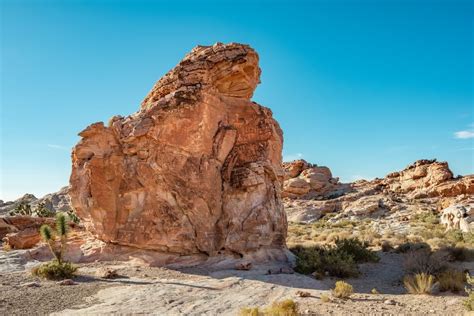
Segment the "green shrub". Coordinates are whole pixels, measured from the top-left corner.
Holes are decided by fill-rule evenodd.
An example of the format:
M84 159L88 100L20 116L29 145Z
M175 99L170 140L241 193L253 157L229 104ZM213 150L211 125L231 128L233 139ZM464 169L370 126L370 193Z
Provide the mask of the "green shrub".
M9 212L9 216L15 216L20 215L29 216L33 215L32 209L30 204L23 202L21 202L16 208Z
M312 273L319 276L323 276L327 272L329 275L337 277L352 277L358 275L358 269L353 257L346 253L338 250L332 247L327 247L311 246L309 247L297 246L290 249L297 256L295 271L304 274L310 274Z
M329 275L342 278L355 277L359 275L359 272L355 261L351 255L345 252L335 249L333 249L326 252L323 258L325 272L326 270L329 274Z
M404 243L399 245L396 249L396 253L405 253L422 249L426 249L431 250L430 246L426 243L422 242L406 242Z
M434 282L434 277L431 275L423 273L418 274L405 276L403 282L406 289L408 293L413 294L431 294Z
M353 293L353 288L350 284L343 281L338 281L335 283L335 287L332 291L332 295L337 298L341 298L345 299L350 297Z
M77 267L72 264L68 262L64 262L60 263L56 260L42 264L40 266L36 267L31 271L33 275L51 280L68 279L74 277Z
M350 238L348 239L339 239L335 242L337 250L344 252L353 257L354 261L358 263L371 262L378 262L380 259L375 252L368 249L368 242L363 242L355 238Z
M350 239L336 239L336 246L303 246L299 245L289 249L296 255L296 271L300 273L307 274L323 275L327 272L332 276L345 278L346 277L354 277L358 275L357 263L366 262L377 262L379 259L375 253L367 248L367 244L362 242L357 239L352 238Z

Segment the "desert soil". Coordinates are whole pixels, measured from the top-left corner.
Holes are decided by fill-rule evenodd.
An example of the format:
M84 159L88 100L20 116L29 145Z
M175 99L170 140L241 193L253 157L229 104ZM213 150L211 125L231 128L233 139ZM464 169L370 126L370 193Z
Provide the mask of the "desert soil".
M431 296L406 294L400 281L403 275L401 254L381 253L381 262L373 264L364 264L360 266L362 274L359 278L345 280L353 285L356 293L351 299L345 300L334 299L325 303L320 300L322 294L330 295L330 291L336 280L330 277L320 280L298 274L267 274L268 267L264 266L255 267L249 271L226 270L214 271L192 268L179 271L153 267L134 267L127 264L117 262L84 264L80 265L79 276L75 279L76 285L60 286L54 282L41 280L31 276L27 268L19 261L10 264L11 271L0 272L0 315L43 315L48 314L63 315L134 314L174 315L237 315L242 307L267 305L274 301L290 298L298 302L301 313L315 315L447 315L462 315L464 311L462 306L463 294L443 293ZM94 276L97 269L106 266L117 269L119 277L111 280L100 279ZM11 251L7 253L0 252L0 261L8 257L14 257L15 252ZM312 296L301 298L295 293L299 290L309 292ZM473 269L473 263L464 263L464 268ZM372 288L377 289L381 294L370 294ZM27 286L32 282L36 282L35 286Z

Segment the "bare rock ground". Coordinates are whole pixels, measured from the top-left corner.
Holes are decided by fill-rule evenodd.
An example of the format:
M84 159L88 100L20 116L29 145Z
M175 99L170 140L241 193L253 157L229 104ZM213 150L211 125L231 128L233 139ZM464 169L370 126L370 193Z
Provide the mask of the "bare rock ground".
M1 272L0 277L0 314L5 315L87 315L122 314L169 315L237 315L242 307L253 306L265 306L274 301L290 298L297 302L301 313L315 315L462 315L463 311L462 301L464 297L462 293L457 294L445 293L431 296L406 294L400 281L403 275L401 254L382 253L380 263L364 264L360 266L362 274L359 278L345 280L354 286L355 293L351 299L346 300L332 299L326 303L321 301L321 294L329 295L336 279L328 278L321 280L298 274L268 274L268 266L258 266L248 271L226 270L212 271L201 268L190 268L178 271L164 268L144 267L134 267L127 264L117 262L84 264L80 266L79 275L75 280L77 285L61 286L51 281L40 280L31 276L27 270L19 271L25 267L18 263L17 272ZM118 277L113 279L102 279L95 276L97 269L108 267L117 270ZM312 296L303 298L296 294L299 290L309 292ZM464 263L464 268L473 269L473 263ZM376 288L381 294L370 294L371 288Z

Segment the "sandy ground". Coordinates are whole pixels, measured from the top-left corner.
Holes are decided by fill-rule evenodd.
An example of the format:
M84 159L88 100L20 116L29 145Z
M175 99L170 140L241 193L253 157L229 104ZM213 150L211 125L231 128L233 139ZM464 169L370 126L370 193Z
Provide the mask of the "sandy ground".
M47 314L62 315L142 314L165 315L238 315L240 308L248 306L265 306L276 300L291 298L298 302L301 313L315 315L460 315L464 313L462 305L463 294L443 293L435 296L402 294L405 292L400 282L403 273L400 254L383 254L380 263L361 265L362 277L345 280L354 286L356 294L349 300L335 300L325 303L320 300L322 294L329 294L337 279L327 278L320 280L297 274L286 274L268 275L266 266L256 267L249 271L224 270L220 271L211 271L193 268L177 271L163 268L135 267L116 262L81 265L75 286L59 286L55 282L40 280L32 277L18 259L16 266L11 259L9 268L17 267L9 272L0 272L0 315L43 315ZM105 280L94 277L96 269L107 265L118 270L119 277L111 280ZM303 290L311 293L311 297L301 298L295 293L299 290ZM0 253L0 261L6 257L14 258L14 252ZM24 284L36 281L39 286L28 287ZM376 288L381 294L370 294L371 288ZM465 263L465 268L472 269L472 263ZM393 300L389 305L387 300Z

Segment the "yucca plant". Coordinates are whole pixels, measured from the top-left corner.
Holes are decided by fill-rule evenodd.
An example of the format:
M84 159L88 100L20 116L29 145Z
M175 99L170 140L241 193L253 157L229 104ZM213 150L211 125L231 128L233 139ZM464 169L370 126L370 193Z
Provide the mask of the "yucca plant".
M43 277L49 279L61 279L73 277L77 269L77 267L70 263L63 260L63 258L67 245L67 239L68 227L67 218L64 213L58 213L56 216L56 226L54 231L50 226L46 225L41 226L40 231L41 236L48 245L55 259L54 261L48 262L36 267L32 271L33 275Z
M56 230L54 233L49 225L45 225L41 226L40 231L41 236L48 245L52 253L57 261L61 264L63 260L63 256L67 246L67 235L68 229L67 225L66 216L62 213L58 213L56 216ZM59 245L58 247L56 238L59 238Z

